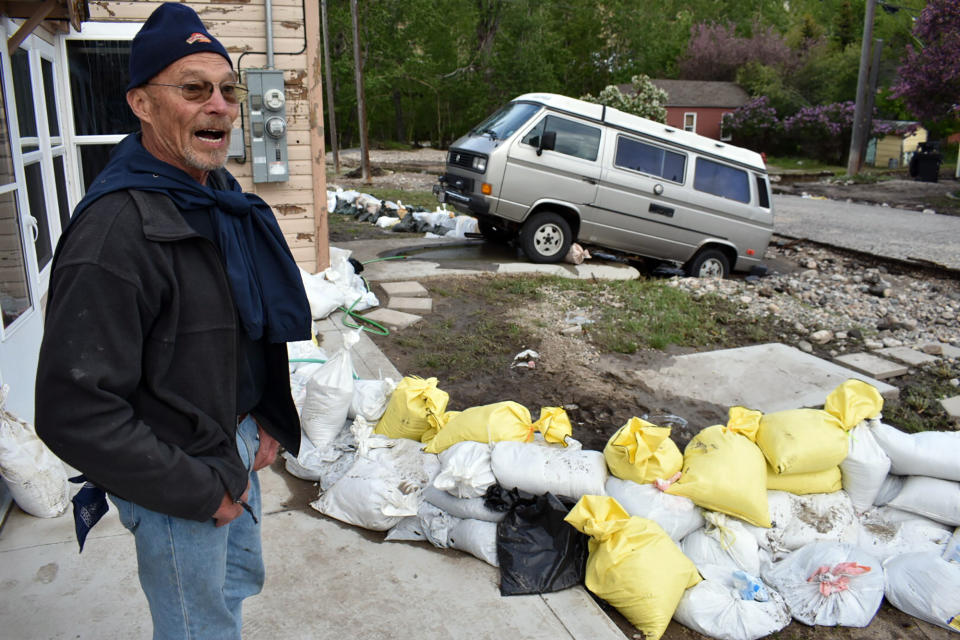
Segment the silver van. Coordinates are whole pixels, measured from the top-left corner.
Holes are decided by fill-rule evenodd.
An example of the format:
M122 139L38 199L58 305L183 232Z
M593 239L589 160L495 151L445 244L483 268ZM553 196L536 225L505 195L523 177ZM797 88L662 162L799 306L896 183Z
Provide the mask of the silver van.
M532 262L557 262L563 260L573 242L682 266L689 275L725 277L733 270L748 270L759 265L774 227L768 175L762 157L757 153L596 104L554 94L524 94L505 105L450 146L445 173L433 188L438 200L477 218L481 233L489 240L515 239Z

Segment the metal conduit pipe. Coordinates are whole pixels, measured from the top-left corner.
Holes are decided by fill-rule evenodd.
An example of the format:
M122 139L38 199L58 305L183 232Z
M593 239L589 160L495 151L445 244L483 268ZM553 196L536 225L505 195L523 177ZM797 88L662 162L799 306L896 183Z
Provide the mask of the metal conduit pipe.
M272 0L265 0L266 47L266 69L274 69L273 32L272 7Z

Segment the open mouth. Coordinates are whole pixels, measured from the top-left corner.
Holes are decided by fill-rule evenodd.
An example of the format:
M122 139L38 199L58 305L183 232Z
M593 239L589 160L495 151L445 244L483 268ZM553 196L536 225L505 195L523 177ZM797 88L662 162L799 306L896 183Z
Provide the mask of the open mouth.
M205 142L216 144L222 142L225 138L226 134L224 130L210 129L203 129L195 132L196 137Z

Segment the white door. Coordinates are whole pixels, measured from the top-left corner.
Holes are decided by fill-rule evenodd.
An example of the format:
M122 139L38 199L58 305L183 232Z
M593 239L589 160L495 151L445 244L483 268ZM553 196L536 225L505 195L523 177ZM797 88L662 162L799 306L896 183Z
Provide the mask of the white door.
M0 187L5 199L0 202L2 208L3 262L5 270L0 291L0 305L3 311L3 331L0 337L0 378L11 388L6 406L22 419L33 422L34 381L42 331L42 302L48 288L54 248L69 215L64 144L61 129L57 97L58 73L53 45L31 35L12 55L3 55L3 94L6 155L12 166Z

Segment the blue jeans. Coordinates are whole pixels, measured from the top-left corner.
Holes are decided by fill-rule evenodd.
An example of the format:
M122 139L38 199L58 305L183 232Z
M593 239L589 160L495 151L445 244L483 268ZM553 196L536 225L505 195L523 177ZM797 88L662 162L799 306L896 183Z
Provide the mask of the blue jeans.
M181 519L152 511L117 497L110 495L119 512L121 522L135 537L140 583L148 601L153 623L155 640L176 640L240 639L242 623L241 608L243 599L260 592L265 576L262 558L260 525L246 512L228 524L218 528L212 519L204 522ZM256 421L249 415L238 425L237 444L242 460L250 470L259 445ZM248 502L259 522L261 515L260 489L257 474L251 471Z

